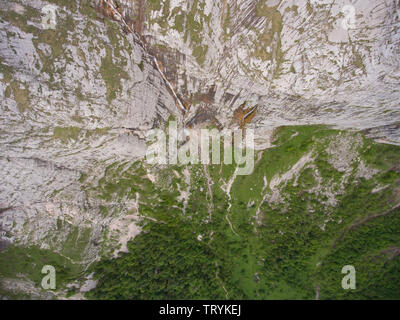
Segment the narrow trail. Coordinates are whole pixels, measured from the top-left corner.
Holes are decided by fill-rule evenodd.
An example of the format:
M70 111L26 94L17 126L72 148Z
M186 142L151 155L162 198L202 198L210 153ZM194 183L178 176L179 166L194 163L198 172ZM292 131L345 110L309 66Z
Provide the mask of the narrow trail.
M226 216L226 220L227 220L230 227L233 233L237 236L240 236L234 231L231 221L229 220L228 213Z
M178 97L171 83L170 83L161 69L157 60L153 55L152 57L157 68L157 69L165 82L171 91L172 94L176 101L179 108L180 109L184 112L182 113L186 113L186 109L183 105L181 101Z
M212 186L211 178L209 174L207 165L205 164L204 163L203 168L204 174L207 180L207 184L209 199L208 214L209 212L210 223L212 220L212 212L214 209L214 203L213 194L211 186Z
M229 207L228 205L227 213L225 217L233 233L237 236L239 236L235 231L231 222L229 219L229 213L232 206L231 201L231 196L230 194L231 188L237 176L238 168L236 168L232 176L228 182L223 186L221 186L221 188L227 195L229 200L228 201ZM223 188L226 186L226 189Z

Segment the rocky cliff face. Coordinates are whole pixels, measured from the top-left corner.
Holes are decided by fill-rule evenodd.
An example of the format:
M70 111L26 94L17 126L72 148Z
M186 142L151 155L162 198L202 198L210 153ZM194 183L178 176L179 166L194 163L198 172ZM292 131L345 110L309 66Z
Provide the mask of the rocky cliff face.
M6 248L10 243L30 245L38 245L43 249L51 248L62 253L69 235L82 240L82 246L71 243L71 251L77 260L93 261L99 251L96 244L115 219L103 218L99 214L102 203L88 198L80 183L88 174L96 180L101 178L106 167L111 164L134 161L145 154L145 142L135 132L155 127L166 121L170 115L178 113L175 102L153 60L142 47L134 34L125 34L118 23L112 22L87 5L71 2L51 2L57 13L55 30L43 28L42 22L45 15L41 10L49 2L37 1L2 1L0 5L1 113L1 176L3 181L0 192L1 246Z
M373 127L381 127L383 141L399 143L398 133L385 130L384 125L393 124L398 128L399 114L398 102L399 62L399 1L286 1L230 0L218 1L204 0L182 1L133 1L117 1L126 17L137 19L140 15L142 24L137 28L165 69L167 76L190 108L192 116L204 108L210 108L222 124L227 125L230 121L234 110L244 103L249 107L258 106L257 114L253 122L260 126L274 127L284 124L299 124L322 123L345 128L363 129Z
M354 1L349 4L345 1L165 0L64 1L18 0L0 2L0 178L0 256L1 296L53 297L40 289L41 265L55 265L60 283L55 295L60 298L73 294L78 298L91 287L92 271L104 276L96 294L105 298L110 275L97 265L97 260L115 258L122 252L132 252L136 257L149 254L146 250L161 241L175 245L187 241L201 252L212 274L211 287L200 282L193 286L192 297L209 297L208 293L217 290L217 297L266 297L258 287L254 296L253 282L265 289L292 287L294 297L299 289L306 298L314 294L313 282L325 284L320 295L334 296L323 277L336 253L334 249L324 256L329 241L342 237L359 219L379 214L390 215L398 203L399 153L397 147L377 145L364 139L361 133L333 132L321 127L286 129L279 136L274 129L284 125L326 124L345 129L363 130L367 136L391 144L400 144L399 69L400 1ZM258 145L256 168L251 182L238 179L232 167L156 167L147 165L143 160L146 150L145 134L150 128L163 127L171 117L190 127L214 123L219 128L245 126L255 128ZM300 231L295 228L297 223L308 225L303 241L322 242L321 247L309 247L298 256L296 267L325 262L323 273L309 269L304 275L311 283L295 287L296 278L284 278L283 283L272 283L273 275L264 270L273 262L288 263L283 243L292 241ZM252 268L244 267L243 283L239 280L242 269L232 270L227 266L237 259L241 269L247 262L215 248L212 256L202 245L231 248L232 242L236 253L250 257ZM374 194L367 212L358 210L348 215L342 209L354 210L346 197L356 194L359 187L365 199ZM299 207L295 194L306 194L301 219L294 219L285 232L282 219L291 219L286 213ZM380 250L396 257L397 240L388 241L377 248L369 248L363 257L370 258ZM45 18L49 11L42 11L45 6L56 12L54 30ZM148 263L144 272L159 273L156 260ZM237 245L235 235L250 239L245 248ZM170 238L171 229L164 229L179 224L185 227L176 231L177 238ZM274 238L266 236L263 228L273 224ZM268 248L257 248L258 240L277 244ZM155 297L131 292L131 297ZM381 162L371 150L384 154ZM138 236L137 248L128 242ZM255 192L240 190L243 184ZM161 234L160 240L147 234ZM165 249L169 258L176 254ZM170 294L179 296L179 288Z

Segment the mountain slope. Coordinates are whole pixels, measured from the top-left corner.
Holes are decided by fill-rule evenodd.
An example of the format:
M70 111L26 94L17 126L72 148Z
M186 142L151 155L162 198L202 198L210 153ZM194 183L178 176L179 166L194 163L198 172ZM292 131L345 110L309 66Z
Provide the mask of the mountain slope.
M163 1L147 0L67 1L15 0L0 2L0 165L0 296L7 298L118 298L301 299L398 298L400 170L398 86L398 1L356 1L357 29L340 31L342 0L320 5L312 1ZM153 128L164 129L172 118L182 126L197 128L254 128L256 139L256 167L250 176L237 176L236 165L150 165L145 159L148 131ZM357 291L344 291L341 287L343 265L355 265L357 272ZM57 289L52 291L41 289L42 266L53 265L57 272ZM44 5L51 5L57 12L55 30L43 28Z

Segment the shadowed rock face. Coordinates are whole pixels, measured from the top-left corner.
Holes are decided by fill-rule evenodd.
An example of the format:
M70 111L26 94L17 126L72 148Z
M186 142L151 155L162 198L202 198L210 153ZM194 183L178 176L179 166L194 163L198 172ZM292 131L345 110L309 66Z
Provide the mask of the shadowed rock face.
M366 129L394 124L400 120L400 111L397 102L399 98L399 9L399 1L354 1L350 8L348 1L286 1L230 0L218 1L206 0L184 1L177 0L159 2L146 1L142 35L153 49L153 53L162 62L168 77L173 83L178 93L195 105L202 103L212 106L222 123L229 124L234 109L246 102L249 106L259 105L254 122L257 126L275 127L284 124L324 123L344 128ZM126 16L137 17L139 1L116 1ZM214 86L216 94L213 102L192 99L195 95L207 93ZM382 135L388 143L400 143L398 136L382 128ZM198 108L193 107L190 114L195 114ZM225 99L229 94L236 99Z

